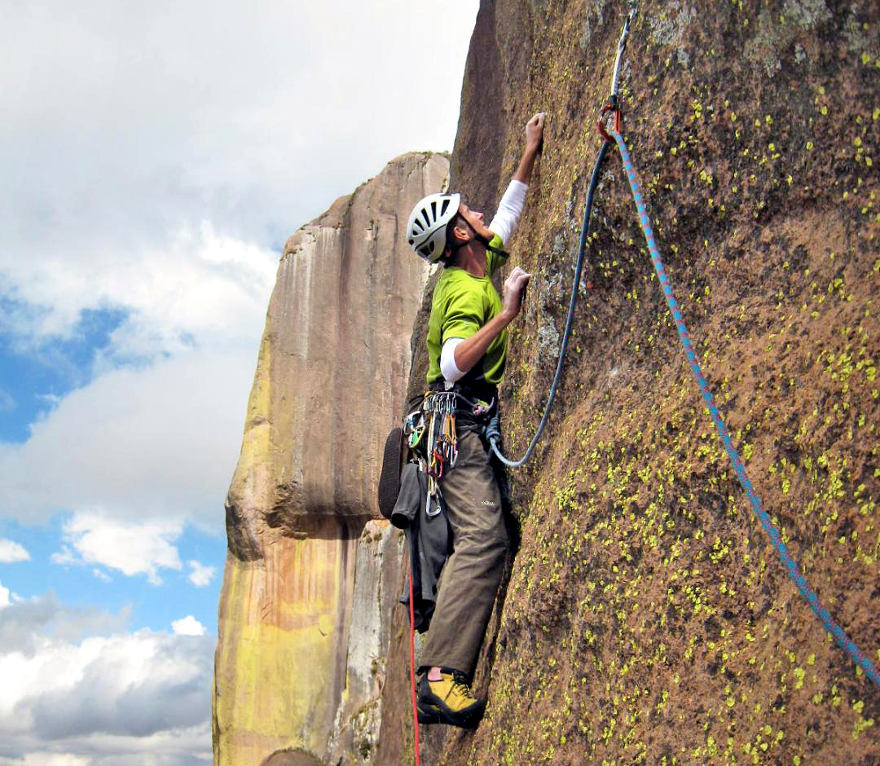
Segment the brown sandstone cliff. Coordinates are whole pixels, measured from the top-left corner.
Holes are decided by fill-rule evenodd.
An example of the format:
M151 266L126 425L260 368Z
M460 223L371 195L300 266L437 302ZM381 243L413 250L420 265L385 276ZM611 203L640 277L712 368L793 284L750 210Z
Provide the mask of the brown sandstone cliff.
M613 150L602 175L570 355L551 425L531 465L512 475L521 540L484 649L476 687L490 696L486 719L473 734L423 726L422 764L880 764L880 693L829 638L790 580L751 511L712 428L682 353L646 251L619 158ZM623 68L624 132L642 176L662 253L697 351L754 484L811 584L859 646L880 663L880 462L878 381L880 276L877 152L880 135L880 6L875 2L654 0L640 3ZM512 334L511 357L503 394L508 450L520 455L537 421L555 363L554 335L561 332L588 176L599 145L594 121L606 96L626 4L540 0L483 0L471 41L450 185L465 192L474 207L491 211L521 151L522 125L539 108L549 113L544 155L535 177L512 259L534 273L528 305ZM412 763L404 614L398 609L392 631L377 764Z
M421 196L444 187L449 163L444 155L408 154L393 160L380 174L292 236L285 246L269 308L247 415L242 450L227 499L228 554L220 606L220 634L216 657L214 707L215 765L259 764L277 750L297 751L296 758L347 763L368 763L382 714L377 697L383 681L389 617L395 600L401 556L401 538L383 522L368 521L378 515L375 484L385 435L401 410L410 360L410 333L427 275L426 265L409 251L401 234L412 206Z

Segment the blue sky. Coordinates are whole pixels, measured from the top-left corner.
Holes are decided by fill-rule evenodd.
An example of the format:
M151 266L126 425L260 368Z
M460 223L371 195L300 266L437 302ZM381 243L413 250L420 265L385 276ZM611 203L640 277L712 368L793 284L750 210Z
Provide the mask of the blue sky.
M129 629L168 630L175 620L191 615L213 636L217 631L217 601L225 557L225 538L189 527L175 541L182 564L182 568L161 570L161 583L152 582L145 576L130 577L106 565L58 564L52 562L65 545L64 524L71 519L71 514L58 514L47 525L27 526L11 521L4 522L0 537L16 542L28 552L31 560L0 565L3 585L22 598L34 598L51 591L64 603L79 608L95 607L114 614L126 611L129 615ZM198 586L191 581L194 570L187 562L196 561L214 573L204 572Z
M451 149L457 124L461 79L478 2L266 2L257 6L202 0L165 0L133 6L108 0L19 2L0 0L4 22L0 29L0 362L0 678L0 766L186 766L209 763L211 671L226 545L223 501L235 465L265 313L284 239L405 151Z
M111 333L122 325L128 315L125 309L120 307L113 309L83 309L69 339L52 339L39 349L19 346L16 337L8 331L0 334L0 436L0 441L7 443L21 443L27 441L31 424L51 411L58 400L75 388L89 384L92 374L92 363L96 353L107 348L111 342ZM6 297L0 298L0 312L7 317L15 313L28 310L28 306Z

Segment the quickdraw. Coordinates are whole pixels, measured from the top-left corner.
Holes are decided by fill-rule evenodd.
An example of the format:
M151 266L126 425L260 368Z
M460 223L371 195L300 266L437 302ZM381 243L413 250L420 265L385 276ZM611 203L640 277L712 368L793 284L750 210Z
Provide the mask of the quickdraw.
M405 418L404 430L409 448L428 479L428 494L426 504L426 513L430 516L434 516L442 510L439 501L440 489L440 481L446 471L454 467L458 453L456 422L456 402L459 395L455 392L430 392L425 395L420 408L412 412Z
M443 391L426 395L422 406L424 411L430 415L429 438L427 446L428 459L427 464L427 473L430 479L436 484L442 478L445 467L453 468L457 457L457 444L455 422L455 395Z

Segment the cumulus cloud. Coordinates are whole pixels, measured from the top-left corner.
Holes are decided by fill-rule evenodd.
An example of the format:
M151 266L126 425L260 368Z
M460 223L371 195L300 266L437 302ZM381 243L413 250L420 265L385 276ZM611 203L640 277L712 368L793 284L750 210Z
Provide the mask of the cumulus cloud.
M467 39L478 3L425 0L415 15L408 0L387 0L379 5L347 2L297 3L269 0L255 9L238 3L200 0L134 6L99 0L83 11L59 0L17 4L4 16L0 44L7 56L0 78L0 107L4 112L0 189L0 287L32 310L20 312L18 331L35 337L69 332L84 307L136 306L147 323L165 324L162 315L167 295L144 292L157 279L148 262L157 253L177 253L182 272L199 263L185 245L206 220L221 235L276 249L287 235L379 170L393 156L415 149L452 149ZM431 45L425 45L424 18L431 18ZM426 88L430 88L431 118L425 119ZM376 45L376 40L394 40L394 45Z
M68 396L45 418L32 426L30 439L23 445L0 445L0 506L6 515L31 523L43 521L63 509L87 513L99 508L105 516L131 520L147 518L185 519L213 529L237 458L251 380L256 360L256 348L233 348L225 352L194 351L162 361L143 369L122 369L109 372Z
M63 753L41 752L27 753L23 758L10 759L0 756L0 766L90 766L90 758Z
M178 521L142 521L128 524L95 512L79 512L63 525L63 538L67 543L60 553L53 554L52 561L57 564L97 564L119 571L128 576L145 574L150 582L157 585L162 582L158 572L162 569L181 570L182 564L175 543L182 531L182 524Z
M5 539L0 539L0 563L13 563L26 561L30 561L30 556L26 549L18 543Z
M0 637L5 623L17 622L19 632L29 635L23 646L0 639L0 717L1 763L52 763L49 754L60 763L85 763L89 766L123 762L141 765L199 763L210 757L210 699L213 640L197 635L178 636L144 630L129 634L120 632L76 638L49 633L47 616L83 617L49 597L28 602L15 602L0 612ZM106 628L119 617L103 614Z
M54 593L50 592L46 595L28 599L18 598L0 584L0 605L5 601L7 608L0 610L0 657L14 651L26 656L33 656L43 645L45 636L61 642L76 642L88 636L120 632L126 629L130 616L130 608L125 608L116 614L93 608L73 607L60 603Z
M298 3L270 0L256 7L222 0L128 4L99 0L81 6L50 0L10 5L0 28L4 65L0 70L0 302L0 332L16 349L76 367L72 392L46 392L49 413L33 423L25 444L0 444L0 514L38 524L60 511L71 512L55 562L160 579L163 572L183 569L176 543L186 523L213 529L236 461L260 333L281 245L289 234L407 150L452 148L467 39L478 2L425 1L416 14L408 1ZM124 632L127 615L69 610L50 597L21 601L0 584L0 766L204 766L210 763L210 684L214 640L207 636ZM108 343L86 364L63 357L89 309L120 317ZM208 579L208 567L186 565L196 586ZM430 83L431 119L425 119L425 83ZM432 18L431 45L424 45L425 18ZM17 405L0 393L0 410Z
M5 300L0 332L39 354L77 331L85 310L115 311L121 322L94 360L87 384L60 399L44 418L32 424L28 442L0 446L0 507L4 516L40 523L62 509L83 512L96 508L118 518L178 518L214 525L237 455L258 342L282 242L290 234L405 150L452 148L467 39L477 4L427 0L416 15L407 0L385 0L382 4L265 2L257 10L234 3L199 0L131 6L100 0L85 10L57 0L16 4L0 26L0 41L7 64L0 73L0 132L0 298ZM425 82L430 83L431 120L424 119ZM424 45L424 17L433 18L430 46ZM395 39L395 46L375 45L375 39Z
M88 638L78 645L53 643L29 660L10 656L3 673L15 689L7 702L0 692L0 712L17 708L22 715L22 725L48 741L97 733L142 737L173 728L193 726L203 722L209 713L211 669L209 659L213 646L207 641L197 642L141 631L131 635ZM16 728L7 720L8 728Z
M172 622L172 630L175 635L186 636L204 636L206 632L205 628L197 619L190 615Z
M197 561L192 560L187 563L190 568L189 580L197 587L207 587L212 581L216 571L215 567L204 565Z
M118 766L123 763L127 766L210 766L212 759L210 747L211 735L210 726L207 722L197 726L168 730L146 737L137 738L113 735L97 734L60 740L53 743L40 743L31 738L16 738L6 746L5 742L0 745L0 766ZM4 754L7 750L14 753L24 752L23 757L18 755L8 757Z

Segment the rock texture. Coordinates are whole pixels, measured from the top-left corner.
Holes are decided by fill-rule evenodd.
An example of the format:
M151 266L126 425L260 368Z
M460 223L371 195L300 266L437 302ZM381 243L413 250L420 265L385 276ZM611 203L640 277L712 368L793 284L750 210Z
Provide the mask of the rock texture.
M490 695L486 719L473 734L423 726L424 764L880 764L880 693L831 640L792 584L751 511L714 431L685 361L648 257L617 151L610 152L602 175L570 356L550 426L532 464L512 476L521 541L484 648L476 689ZM697 352L757 491L813 587L858 645L880 663L880 511L880 384L878 380L880 287L877 151L880 140L880 11L876 2L652 0L640 4L622 71L624 130L645 186L658 240ZM555 364L552 340L562 327L588 176L600 144L594 122L608 92L625 3L483 0L466 73L451 185L490 212L522 149L522 125L539 108L549 112L544 153L532 184L525 220L512 246L513 260L536 274L525 313L515 326L503 398L508 450L519 456L536 425ZM404 615L395 615L377 764L411 763Z
M270 305L249 405L241 455L227 498L228 555L220 606L220 634L216 657L214 707L215 764L229 766L313 759L348 764L369 762L382 715L376 698L383 682L388 625L398 581L402 539L386 523L368 521L377 515L376 483L385 435L400 414L410 362L410 333L427 275L427 266L410 252L401 234L411 208L420 197L445 186L449 160L443 155L409 154L395 159L377 176L290 238L285 247Z

